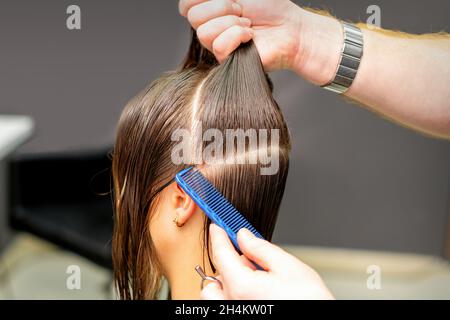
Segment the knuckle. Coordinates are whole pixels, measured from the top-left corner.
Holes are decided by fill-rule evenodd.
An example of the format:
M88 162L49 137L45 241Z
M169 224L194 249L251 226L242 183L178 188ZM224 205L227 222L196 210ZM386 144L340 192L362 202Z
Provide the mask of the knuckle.
M248 32L242 27L240 27L239 32L239 36L242 38L240 39L245 38L248 36Z
M187 13L187 18L189 22L195 30L198 26L199 17L199 13L198 10L194 7L195 8L191 8Z
M210 36L210 34L207 27L203 24L197 28L197 37L202 41L208 40L208 39Z
M240 25L241 23L241 22L238 16L232 15L233 16L228 16L230 20L230 24L233 25Z
M219 14L224 15L228 13L232 13L233 11L232 1L228 0L219 0L215 1L212 1L211 4L212 5L214 6L214 11L215 11Z
M219 58L221 58L224 54L224 48L219 41L214 41L212 48L213 49L213 53Z
M222 12L228 11L228 10L231 6L230 1L228 0L220 0L216 2L217 8L219 10Z
M230 33L233 37L237 38L241 38L245 33L245 32L244 28L239 25L235 25L230 28Z

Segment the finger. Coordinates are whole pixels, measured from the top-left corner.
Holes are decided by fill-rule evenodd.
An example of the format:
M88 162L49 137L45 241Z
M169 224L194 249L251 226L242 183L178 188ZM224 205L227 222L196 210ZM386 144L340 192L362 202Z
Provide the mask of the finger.
M186 17L188 12L192 7L208 0L180 0L179 3L179 12L182 16Z
M218 283L212 282L211 282L203 288L200 294L200 298L203 300L225 300L225 296L223 291Z
M228 29L233 26L250 27L251 25L251 20L247 18L240 17L232 15L227 16L219 17L208 21L197 28L197 35L200 41L204 47L211 51L213 42L218 36Z
M201 25L212 19L223 16L229 15L233 15L240 16L242 10L240 5L236 3L231 0L213 0L204 2L190 8L187 14L187 18L194 29L196 29Z
M242 273L250 271L242 261L239 255L232 244L225 231L216 225L211 223L210 228L210 233L213 261L219 273L223 279L224 285L226 286L228 281L237 281L242 277Z
M240 258L243 264L254 271L256 270L256 266L246 257L243 255L241 255Z
M223 62L234 50L238 48L241 43L245 43L252 39L253 35L253 31L251 28L238 26L235 25L221 33L214 41L212 46L212 50L214 54L219 62Z
M255 236L247 229L240 229L237 236L240 249L246 257L268 271L275 271L279 269L283 270L283 266L292 265L292 263L298 265L298 260L277 246Z

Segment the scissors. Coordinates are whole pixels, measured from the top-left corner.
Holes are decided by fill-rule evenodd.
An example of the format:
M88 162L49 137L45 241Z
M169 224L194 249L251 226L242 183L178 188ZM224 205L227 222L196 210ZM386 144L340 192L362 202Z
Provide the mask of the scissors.
M195 270L199 275L202 279L201 284L201 289L203 289L206 281L213 281L219 284L219 285L222 290L223 286L221 282L221 281L214 277L206 275L201 267L202 266L197 265L195 268Z

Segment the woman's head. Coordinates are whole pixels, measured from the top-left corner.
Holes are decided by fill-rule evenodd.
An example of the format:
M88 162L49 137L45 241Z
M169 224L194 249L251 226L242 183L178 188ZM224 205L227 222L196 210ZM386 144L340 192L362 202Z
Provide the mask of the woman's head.
M264 237L271 239L287 176L290 145L289 134L281 112L272 96L270 82L263 70L257 51L253 44L242 45L223 65L218 65L212 55L203 50L194 36L188 56L181 70L168 73L155 81L130 101L123 112L118 127L113 159L113 167L115 206L115 223L113 239L113 258L116 280L121 298L135 299L154 298L158 290L162 274L171 279L171 266L177 262L183 268L191 268L189 259L179 261L182 252L190 251L193 258L207 253L208 241L207 226L209 222L195 204L172 180L177 172L191 165L196 165L216 188L247 218ZM173 223L174 219L184 227L178 227Z

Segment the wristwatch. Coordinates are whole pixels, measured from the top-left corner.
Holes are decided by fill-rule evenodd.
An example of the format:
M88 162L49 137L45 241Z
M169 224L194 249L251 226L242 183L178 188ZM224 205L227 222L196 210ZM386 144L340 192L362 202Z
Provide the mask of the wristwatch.
M341 21L344 37L344 42L338 67L334 79L329 83L321 87L339 94L345 93L352 84L356 76L363 53L363 49L364 45L363 36L361 29L354 25L343 21Z

